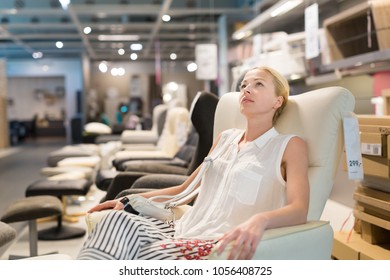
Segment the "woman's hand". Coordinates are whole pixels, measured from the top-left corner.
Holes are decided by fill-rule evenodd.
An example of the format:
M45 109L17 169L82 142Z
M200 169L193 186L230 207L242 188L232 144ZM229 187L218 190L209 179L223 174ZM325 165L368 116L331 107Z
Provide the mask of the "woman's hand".
M109 209L117 210L121 210L125 207L124 206L120 201L121 200L109 200L92 207L89 211L88 209L88 213L92 213L92 212L104 210Z
M217 250L219 254L223 252L228 244L233 241L233 246L228 257L229 260L236 259L251 259L253 256L266 228L268 219L263 215L259 214L252 217L248 220L235 228L225 233L222 237L219 242L219 246Z

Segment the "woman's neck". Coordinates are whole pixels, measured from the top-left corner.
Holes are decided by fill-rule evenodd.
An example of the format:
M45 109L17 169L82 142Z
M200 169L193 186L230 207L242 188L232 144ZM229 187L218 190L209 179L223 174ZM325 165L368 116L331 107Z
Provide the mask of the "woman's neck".
M274 126L273 125L272 123L258 123L260 122L255 123L251 122L253 123L248 122L246 130L244 134L241 142L246 143L246 142L250 142L256 139L265 133L270 129Z

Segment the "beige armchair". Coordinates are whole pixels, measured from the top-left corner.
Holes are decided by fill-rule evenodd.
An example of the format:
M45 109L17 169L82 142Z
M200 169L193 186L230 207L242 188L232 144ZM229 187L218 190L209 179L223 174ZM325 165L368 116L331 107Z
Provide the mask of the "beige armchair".
M285 110L275 126L279 132L299 135L308 143L309 155L310 204L307 224L267 230L255 254L254 259L330 259L333 241L333 230L328 221L321 221L320 218L332 188L344 144L342 121L344 116L354 110L355 99L349 91L340 87L329 87L308 92L295 96L291 96ZM214 129L214 135L218 135L222 130L233 127L245 128L245 119L239 112L238 93L227 93L220 100L217 107ZM211 259L227 259L228 249L220 256L212 252Z

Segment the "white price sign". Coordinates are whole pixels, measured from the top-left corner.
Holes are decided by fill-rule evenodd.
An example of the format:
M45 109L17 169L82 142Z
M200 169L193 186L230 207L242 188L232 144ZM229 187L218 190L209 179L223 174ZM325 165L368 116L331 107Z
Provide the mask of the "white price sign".
M348 178L351 180L360 180L364 178L363 171L362 156L361 152L360 137L359 125L356 116L353 115L349 116L345 116L343 119L344 136L344 140L346 152L347 167L348 173Z
M196 78L200 80L214 80L217 78L218 74L217 45L215 44L198 44L195 48L195 55L197 67Z

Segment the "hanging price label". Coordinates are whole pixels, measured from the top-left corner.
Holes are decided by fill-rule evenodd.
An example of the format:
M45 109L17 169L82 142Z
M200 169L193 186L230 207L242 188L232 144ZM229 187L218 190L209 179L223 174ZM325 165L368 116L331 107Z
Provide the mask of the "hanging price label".
M360 138L360 134L358 122L357 117L352 114L343 118L344 138L345 147L346 151L346 158L347 162L348 178L351 180L360 180L364 178L363 172L363 168L361 151Z

